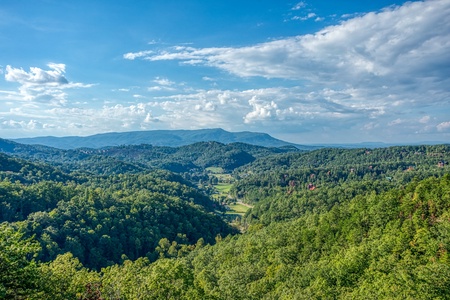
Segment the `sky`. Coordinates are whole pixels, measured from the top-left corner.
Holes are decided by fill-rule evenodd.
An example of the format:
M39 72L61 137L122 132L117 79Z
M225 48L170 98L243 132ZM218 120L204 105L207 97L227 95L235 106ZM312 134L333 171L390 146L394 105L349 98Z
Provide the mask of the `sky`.
M397 143L415 143L429 141L450 142L450 0L409 1L377 0L314 0L306 1L268 0L154 0L150 1L78 0L1 0L0 5L0 138L11 138L46 136L85 136L99 133L147 130L222 128L229 131L247 131L264 132L281 139L299 144L376 142Z

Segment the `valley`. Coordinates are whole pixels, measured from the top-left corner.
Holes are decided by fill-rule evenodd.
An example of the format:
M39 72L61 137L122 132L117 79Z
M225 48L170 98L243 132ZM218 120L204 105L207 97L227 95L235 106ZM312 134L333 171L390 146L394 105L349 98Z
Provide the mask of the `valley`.
M266 147L241 143L200 142L178 147L143 145L128 145L100 148L61 149L37 145L27 145L0 139L0 254L0 296L7 299L251 299L319 299L393 299L405 294L415 298L448 298L450 234L450 145L399 146L382 148L324 148L307 151L289 147Z

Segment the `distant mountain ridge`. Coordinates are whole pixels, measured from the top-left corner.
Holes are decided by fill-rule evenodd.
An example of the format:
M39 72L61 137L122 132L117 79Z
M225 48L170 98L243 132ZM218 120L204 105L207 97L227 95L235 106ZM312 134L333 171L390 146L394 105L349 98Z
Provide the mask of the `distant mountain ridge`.
M265 133L251 132L229 132L218 128L216 129L184 130L157 130L149 131L117 132L99 134L83 137L78 136L56 137L51 136L43 137L12 139L15 141L24 144L38 144L63 149L90 148L96 149L113 146L149 144L155 146L161 146L178 147L188 145L199 142L204 142L213 141L225 144L240 142L265 147L273 147L294 146L303 150L311 150L318 147L298 145L277 139Z

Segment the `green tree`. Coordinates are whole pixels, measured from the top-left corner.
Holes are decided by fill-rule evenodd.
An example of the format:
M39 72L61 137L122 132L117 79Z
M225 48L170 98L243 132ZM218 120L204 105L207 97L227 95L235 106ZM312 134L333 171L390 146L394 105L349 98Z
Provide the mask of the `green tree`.
M58 300L74 299L80 299L87 294L87 287L100 283L100 277L98 273L90 271L82 266L78 259L73 257L72 253L67 253L62 255L58 255L56 259L40 266L42 285L45 292L46 298Z
M37 264L34 259L40 249L39 244L31 238L24 238L24 233L6 223L0 223L0 298L9 299L23 299L39 293L39 272Z

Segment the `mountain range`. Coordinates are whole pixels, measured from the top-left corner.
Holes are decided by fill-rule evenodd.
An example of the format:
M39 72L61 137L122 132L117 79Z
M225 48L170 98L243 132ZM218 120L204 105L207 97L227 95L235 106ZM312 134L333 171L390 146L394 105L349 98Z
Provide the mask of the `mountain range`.
M25 138L9 139L22 144L33 145L40 145L68 150L72 149L83 148L99 149L107 147L148 144L154 146L158 146L177 147L189 145L200 142L206 142L215 141L223 144L240 143L266 147L276 147L293 146L300 150L312 150L322 148L383 148L392 146L409 145L427 145L448 144L448 142L434 141L411 143L395 143L369 142L341 144L326 144L328 143L302 145L281 140L273 137L266 133L243 131L245 132L229 132L219 128L212 129L188 130L160 130L104 133L87 136L68 136L62 137L48 136Z
M300 145L277 139L265 133L251 132L229 132L218 128L216 129L186 130L154 130L150 131L118 132L105 133L82 137L78 136L56 137L52 136L14 139L13 141L24 144L36 144L63 149L90 148L96 149L113 146L149 144L155 146L161 146L178 147L200 142L214 141L225 144L234 143L238 142L267 147L273 147L294 146L302 150L311 150L318 147Z

